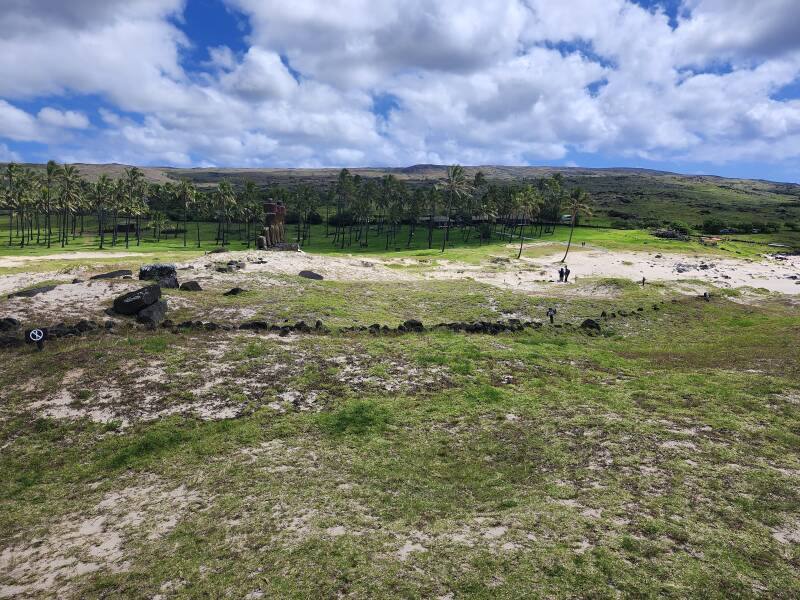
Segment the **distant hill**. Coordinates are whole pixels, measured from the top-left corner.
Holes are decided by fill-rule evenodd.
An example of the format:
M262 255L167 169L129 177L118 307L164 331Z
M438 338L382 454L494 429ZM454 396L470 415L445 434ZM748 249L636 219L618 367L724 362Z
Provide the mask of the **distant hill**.
M735 179L701 175L685 175L646 169L486 165L464 167L468 178L481 170L490 182L505 183L526 183L561 172L568 188L581 186L592 195L596 215L593 221L622 226L643 226L655 220L673 220L697 224L710 217L738 223L742 222L775 221L785 226L800 223L800 185L759 180ZM141 169L149 181L161 184L187 178L200 187L211 187L226 178L236 185L250 179L263 188L276 185L290 187L305 183L324 189L334 183L340 168L311 168L301 169L279 168L197 168L145 167ZM350 172L366 178L378 178L390 173L410 186L430 185L445 178L447 167L443 165L421 164L405 167L379 168L349 168ZM128 166L117 164L77 164L84 177L94 180L102 173L119 178ZM42 169L44 165L28 165Z

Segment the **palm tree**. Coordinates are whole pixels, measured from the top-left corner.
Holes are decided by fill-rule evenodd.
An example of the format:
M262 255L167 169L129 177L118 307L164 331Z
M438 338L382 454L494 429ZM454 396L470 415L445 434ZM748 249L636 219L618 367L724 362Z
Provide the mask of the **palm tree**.
M517 259L521 258L524 240L524 225L526 220L533 221L539 214L542 204L542 198L536 189L529 185L515 195L515 202L522 220L520 231L520 244Z
M144 186L144 175L136 166L125 170L124 180L125 202L123 207L127 217L125 236L125 247L129 248L129 234L131 218L134 214L141 215L139 206Z
M443 239L441 252L444 253L447 242L449 241L450 217L453 206L458 204L464 197L471 193L473 187L467 180L462 166L456 164L448 167L446 180L444 184L440 186L446 193L447 202L446 205L446 217L445 232Z
M221 240L222 246L227 245L227 222L229 211L235 206L235 196L231 184L226 179L219 183L215 193L215 197L217 204L219 222L218 227L218 241Z
M61 186L61 194L60 196L62 215L61 247L63 248L68 242L69 231L67 226L69 213L81 202L82 196L82 190L80 174L75 166L64 164L61 169L59 175Z
M99 245L99 249L103 250L105 239L105 220L107 208L114 191L114 183L107 175L101 174L97 181L92 187L92 199L94 202L94 207L97 213L98 223L98 231L100 240Z
M567 247L564 256L560 262L565 262L570 248L575 226L579 215L592 216L591 208L588 203L589 201L589 196L585 191L580 188L576 188L570 195L568 201L567 206L571 217L570 222L571 228Z
M19 165L15 163L9 163L6 168L6 174L8 181L7 199L6 203L8 207L9 215L9 246L13 245L13 216L14 210L19 203L19 198L21 183L19 180L21 172Z
M46 196L45 199L45 221L47 248L51 248L51 240L52 232L51 223L52 193L53 187L58 171L58 164L53 160L49 160L46 166L45 181Z
M187 214L190 207L195 202L196 190L193 184L187 179L182 179L179 184L176 193L183 210L183 246L187 247Z

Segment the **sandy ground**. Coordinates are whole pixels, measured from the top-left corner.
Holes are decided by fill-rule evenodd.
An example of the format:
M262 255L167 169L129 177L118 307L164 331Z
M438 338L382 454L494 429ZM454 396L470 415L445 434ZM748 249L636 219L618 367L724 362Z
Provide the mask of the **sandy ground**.
M567 263L572 271L569 285L557 285L557 271L560 266L561 253L521 261L492 259L480 265L463 264L442 258L429 270L420 272L389 267L399 263L396 259L365 259L353 257L334 257L291 252L269 252L247 251L211 254L178 265L180 281L198 280L204 288L211 289L236 286L258 288L290 284L279 276L297 276L302 269L319 273L328 281L395 281L399 283L429 279L446 280L470 279L504 288L531 293L557 293L563 297L578 296L614 297L616 289L587 279L609 277L629 279L638 282L644 276L649 282L690 280L724 288L761 288L785 294L800 295L800 255L783 258L765 257L762 261L639 252L614 252L593 248L575 251L569 255ZM137 280L86 280L89 276L109 270L107 265L90 266L93 258L144 256L125 253L76 252L64 254L1 259L6 263L17 260L31 262L61 258L82 259L88 263L63 272L34 272L0 276L0 316L10 316L20 320L41 319L53 321L99 318L114 297L141 286ZM6 298L6 294L48 280L60 280L65 282L52 291L29 298ZM231 273L219 273L216 268L232 260L245 262L244 269ZM174 298L173 307L180 305L181 299ZM70 283L74 277L84 280L79 283Z
M570 283L578 284L585 278L623 278L638 282L644 277L650 282L660 281L699 280L721 288L754 287L787 294L800 294L800 256L790 256L782 260L767 256L761 262L685 255L636 252L613 252L599 249L570 253L566 263L571 270ZM522 259L522 269L519 262L501 263L502 269L487 270L482 266L443 262L439 268L426 274L429 279L458 279L467 277L489 284L530 292L552 290L552 283L557 281L563 253L558 253L535 259ZM580 286L591 294L605 295L602 289Z
M146 259L148 255L143 253L119 252L98 252L67 252L47 255L29 256L13 256L0 258L0 268L13 268L23 266L28 263L33 262L56 260L80 260L107 259L131 257L141 257Z

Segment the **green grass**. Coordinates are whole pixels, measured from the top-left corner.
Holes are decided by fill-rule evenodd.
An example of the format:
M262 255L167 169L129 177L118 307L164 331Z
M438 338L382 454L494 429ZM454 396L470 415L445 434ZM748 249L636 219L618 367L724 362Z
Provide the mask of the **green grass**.
M91 559L67 536L101 515L106 532L119 534L126 568L103 567L73 579L58 594L89 598L245 596L256 591L269 598L350 597L683 597L794 597L800 594L799 545L779 542L775 535L798 527L800 448L800 317L789 299L770 295L746 306L718 293L710 303L677 294L669 283L642 287L623 280L596 281L614 292L614 297L549 298L515 293L468 281L404 283L309 281L286 277L280 285L233 300L206 293L199 307L255 308L264 319L323 319L334 332L287 339L241 332L123 330L49 342L45 349L0 350L0 474L0 549L16 548L20 565L33 540L51 555ZM446 331L383 336L340 332L339 327L377 322L394 325L411 316L427 322L496 317L502 310L543 319L543 307L557 301L561 326L493 336L458 334ZM575 325L604 311L631 314L602 321L603 335L589 337ZM46 416L63 391L80 418ZM604 244L637 245L637 232L607 232ZM514 250L499 244L488 249L460 248L464 260ZM0 585L19 584L16 574L0 573ZM89 418L100 408L110 412L102 423Z

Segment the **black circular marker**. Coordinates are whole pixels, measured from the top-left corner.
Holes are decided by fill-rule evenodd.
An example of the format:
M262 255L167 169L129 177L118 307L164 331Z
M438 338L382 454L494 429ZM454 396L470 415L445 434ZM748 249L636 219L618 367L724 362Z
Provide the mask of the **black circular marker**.
M28 338L31 342L36 344L38 349L41 351L43 349L45 334L43 330L39 329L33 329L28 332Z

